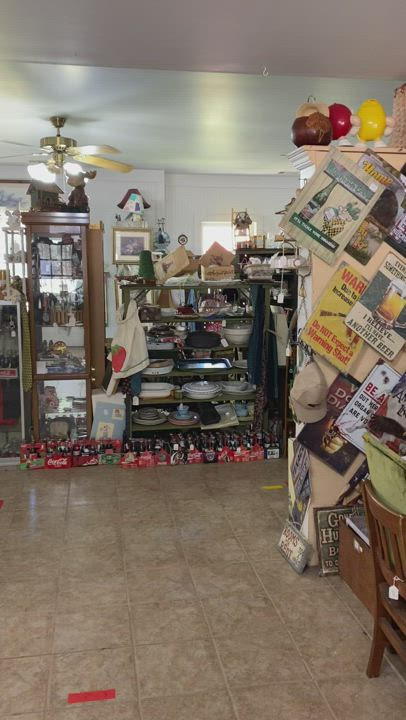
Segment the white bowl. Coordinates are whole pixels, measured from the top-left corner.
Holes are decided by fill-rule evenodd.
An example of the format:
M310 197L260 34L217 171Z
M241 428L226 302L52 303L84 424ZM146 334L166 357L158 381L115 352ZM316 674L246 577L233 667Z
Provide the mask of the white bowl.
M163 398L169 397L175 386L169 383L163 383L154 382L150 383L141 383L141 391L139 397L144 399Z
M235 327L225 327L223 333L225 338L229 344L234 345L240 346L244 346L248 345L249 339L251 335L252 329L252 325L245 325L247 326Z

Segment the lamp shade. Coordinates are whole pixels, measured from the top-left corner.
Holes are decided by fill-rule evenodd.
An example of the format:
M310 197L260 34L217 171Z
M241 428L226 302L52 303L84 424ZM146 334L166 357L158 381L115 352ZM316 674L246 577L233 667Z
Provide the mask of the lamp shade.
M141 214L142 215L145 209L149 208L150 204L146 202L142 195L138 189L129 189L126 193L123 198L117 206L121 209L131 213Z

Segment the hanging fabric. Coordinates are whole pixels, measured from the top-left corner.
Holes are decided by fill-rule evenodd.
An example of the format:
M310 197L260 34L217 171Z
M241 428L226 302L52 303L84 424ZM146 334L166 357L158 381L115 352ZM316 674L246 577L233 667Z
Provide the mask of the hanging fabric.
M124 305L119 308L117 315L117 328L116 333L112 342L109 358L112 364L112 379L116 380L134 375L140 372L149 365L149 360L144 330L139 319L137 303L133 299L129 302L126 316L124 318ZM107 394L112 394L112 391L107 390Z

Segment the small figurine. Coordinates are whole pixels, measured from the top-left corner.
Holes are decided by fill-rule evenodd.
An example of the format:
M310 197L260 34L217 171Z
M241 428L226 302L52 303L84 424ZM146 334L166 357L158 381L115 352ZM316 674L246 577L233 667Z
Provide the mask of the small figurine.
M11 231L17 231L21 229L21 215L20 211L16 209L12 211L6 209L5 213L7 218L6 228L5 229Z
M373 141L373 147L384 147L385 145L382 139L383 136L388 137L393 131L395 123L393 117L387 116L383 107L376 99L366 99L360 106L356 114L351 116L352 127L349 132L350 135L357 135L359 142L356 147L365 148L368 141Z
M85 180L95 178L97 173L94 171L80 172L74 175L67 173L67 182L73 189L69 196L68 201L67 209L69 212L80 213L89 213L89 206L88 197L85 192Z

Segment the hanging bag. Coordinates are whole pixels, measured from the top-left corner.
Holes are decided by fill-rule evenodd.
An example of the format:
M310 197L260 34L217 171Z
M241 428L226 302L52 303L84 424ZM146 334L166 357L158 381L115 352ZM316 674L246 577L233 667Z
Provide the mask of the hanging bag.
M112 378L115 380L133 375L139 373L149 365L149 361L145 333L139 318L137 304L135 300L131 299L129 303L126 316L124 318L124 304L120 307L117 313L117 329L111 347L109 358L112 364Z

